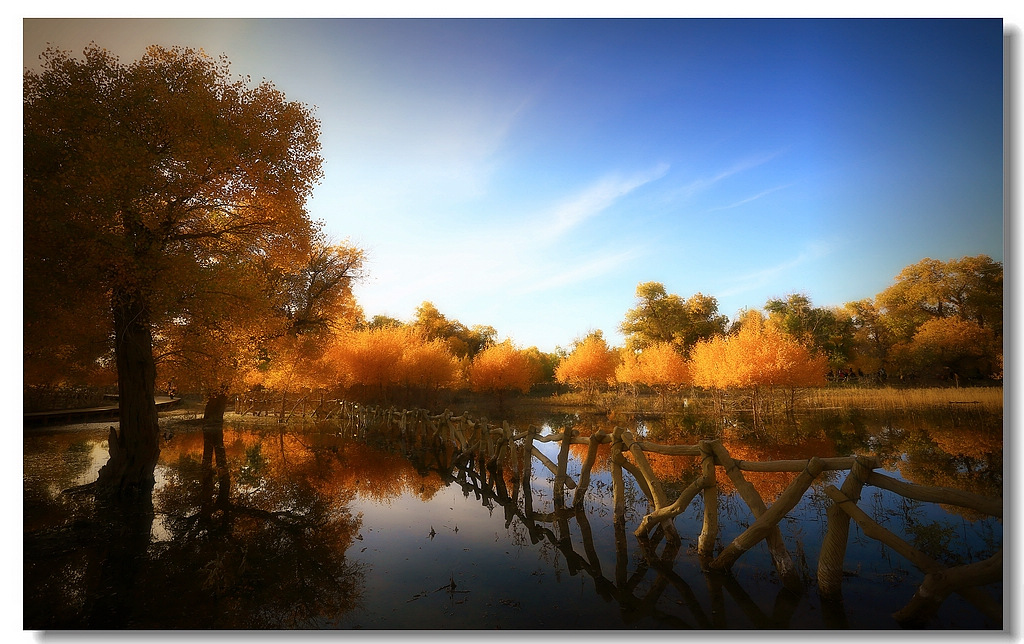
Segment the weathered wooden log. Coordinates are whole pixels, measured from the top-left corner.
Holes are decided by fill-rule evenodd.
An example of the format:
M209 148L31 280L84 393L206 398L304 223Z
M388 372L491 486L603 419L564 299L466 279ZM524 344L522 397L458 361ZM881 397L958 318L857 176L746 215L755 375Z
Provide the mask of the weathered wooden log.
M789 461L741 461L736 459L736 467L745 472L802 472L807 469L807 462L811 459L796 459ZM840 470L849 470L856 461L856 457L832 457L820 458L816 457L821 464L821 471Z
M618 452L613 451L611 455L611 460L631 475L651 505L654 506L655 502L653 494L643 474L637 466L626 458L621 450Z
M535 448L533 445L533 436L532 432L528 431L526 437L522 445L522 472L521 485L523 493L524 507L524 512L532 511L532 471L533 463L532 452Z
M559 432L561 433L542 436L535 438L536 442L562 442L565 436L564 432ZM578 436L578 430L573 430L574 434L571 440L571 444L582 444L589 445L590 441L589 437L584 437Z
M807 463L806 467L787 488L775 503L750 526L733 540L709 565L710 570L727 571L741 555L767 536L772 526L776 525L797 503L823 469L821 460L813 456Z
M942 571L944 566L913 547L901 538L877 523L833 485L828 485L825 489L826 494L848 514L861 528L866 535L885 544L907 559L926 575ZM993 601L991 597L976 587L964 587L953 590L973 604L995 623L1002 623L1002 606Z
M922 623L937 612L942 602L953 592L1001 581L1003 577L1003 552L1001 547L996 554L985 560L926 574L924 580L908 604L892 615L900 623ZM1002 627L1001 612L1000 619L995 622L997 627Z
M656 509L658 509L668 504L666 495L659 479L655 474L639 445L632 436L632 433L627 430L621 433L621 437L624 446L630 453L633 457L635 464L647 486Z
M1002 499L996 499L978 495L957 489L933 486L927 486L904 482L877 472L873 472L868 477L867 484L894 492L908 498L921 501L953 505L968 508L992 516L1002 518L1003 514L1003 504Z
M575 507L580 507L583 502L584 496L589 486L592 468L596 460L598 450L602 442L602 438L608 431L604 429L600 429L590 437L587 454L583 463L578 485L575 492L572 504Z
M714 544L719 532L718 517L718 491L714 450L708 441L701 441L698 446L701 454L702 476L704 484L702 491L704 506L702 529L698 541L698 555L706 557L713 555Z
M802 472L806 469L809 459L797 459L796 460L754 461L735 460L736 465L740 470L756 472ZM823 471L838 470L846 470L851 468L856 459L855 457L828 457L818 458Z
M557 466L545 455L537 448L533 446L532 451L533 457L540 461L551 473L557 476L558 472ZM576 485L574 481L566 475L564 485L570 489L575 489Z
M699 446L691 445L663 445L646 441L638 441L637 443L644 452L652 452L667 455L698 456L702 455Z
M653 527L659 524L672 519L685 510L705 485L703 477L697 477L679 496L673 503L656 510L644 516L634 534L638 537L645 538Z
M841 588L843 576L843 566L848 541L850 517L836 504L831 504L827 510L827 531L820 550L817 572L818 587L820 595L827 600L838 600L841 596ZM841 492L855 504L859 501L862 488L868 479L875 464L875 460L864 457L858 457L842 485Z
M622 471L622 462L625 460L622 455L621 428L615 428L611 448L611 471L613 486L613 520L617 534L620 529L624 531L624 515L625 511L624 482Z
M569 450L573 436L578 430L563 430L563 439L561 443L556 465L557 465L553 487L553 500L556 508L560 508L564 507L564 500L565 482L567 478L567 471Z
M738 493L751 510L756 520L768 510L761 496L749 481L745 479L721 441L716 440L709 443L718 462L723 468L735 487ZM780 529L775 525L769 530L766 542L773 562L782 582L784 587L798 593L803 587L798 573L790 555L784 544Z

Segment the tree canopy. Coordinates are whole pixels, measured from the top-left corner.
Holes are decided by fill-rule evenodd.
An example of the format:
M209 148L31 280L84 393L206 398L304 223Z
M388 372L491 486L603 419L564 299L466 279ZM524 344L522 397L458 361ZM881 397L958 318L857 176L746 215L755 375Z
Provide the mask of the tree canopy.
M451 320L438 310L432 302L424 301L416 310L412 325L423 333L428 339L436 339L445 341L454 354L458 357L471 359L481 351L494 343L497 332L493 327L484 325L475 325L471 327L467 327L458 320Z
M619 362L618 354L609 348L601 332L597 331L588 335L576 345L572 351L556 368L555 375L558 382L569 384L580 389L589 397L600 387L614 381L614 374Z
M847 365L851 360L853 348L853 321L850 314L846 309L835 307L814 307L809 297L803 294L791 294L786 299L774 298L768 300L764 308L775 325L812 350L826 356L831 364L838 368Z
M663 284L656 282L644 282L636 287L636 306L627 312L620 329L626 337L626 348L636 352L659 343L670 343L684 356L697 341L724 333L728 321L726 317L718 313L718 304L716 298L698 293L685 300L676 294L668 294Z
M121 433L112 436L111 458L100 477L102 486L124 490L150 485L159 448L154 401L155 365L152 343L162 330L204 317L198 310L216 299L237 295L223 290L234 285L244 292L265 281L265 270L290 266L309 248L316 231L305 210L306 199L321 177L320 128L309 107L286 99L272 83L231 77L227 58L214 59L195 49L150 46L142 58L127 65L99 46L89 45L80 59L55 48L42 53L42 71L25 70L23 103L25 259L26 362L51 359L45 338L91 334L90 351L72 357L87 360L104 356L117 367ZM80 320L107 319L103 326L82 329Z
M772 387L803 387L824 384L828 364L823 357L814 355L805 347L754 310L748 314L737 333L727 336L720 336L697 343L691 355L691 372L694 385L718 389Z
M909 341L924 322L930 319L955 316L992 329L997 336L1002 335L1002 316L1003 266L985 255L943 261L927 258L906 267L897 275L893 284L877 295L876 302L886 313L889 327L900 341Z
M469 369L469 382L474 391L498 393L500 402L505 392L517 390L523 393L528 392L540 374L538 366L529 352L516 348L510 340L486 348L475 356Z

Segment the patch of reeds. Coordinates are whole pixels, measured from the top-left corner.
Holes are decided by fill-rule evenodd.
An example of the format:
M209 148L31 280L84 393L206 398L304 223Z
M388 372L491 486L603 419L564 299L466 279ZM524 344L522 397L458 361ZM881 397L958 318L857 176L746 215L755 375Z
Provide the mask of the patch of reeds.
M1003 406L1003 387L925 388L860 387L826 387L805 390L802 395L801 406L807 409L836 410L874 410L886 412L919 411L945 409L959 409L1001 413Z

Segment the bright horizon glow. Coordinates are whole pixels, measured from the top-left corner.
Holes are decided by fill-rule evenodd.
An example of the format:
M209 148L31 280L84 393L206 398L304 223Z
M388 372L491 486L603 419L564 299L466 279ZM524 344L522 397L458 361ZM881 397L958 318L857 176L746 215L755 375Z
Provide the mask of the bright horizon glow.
M698 292L717 297L720 312L733 319L742 308L760 309L769 298L804 292L818 307L875 297L903 267L927 257L943 260L982 253L1003 261L1003 27L1000 20L206 20L25 19L23 65L33 67L48 41L77 55L91 40L131 62L151 44L192 46L230 59L233 73L272 80L288 99L314 105L321 124L325 177L307 206L334 240L347 239L368 252L368 278L354 289L367 318L380 314L408 321L423 300L468 326L489 325L521 346L550 351L599 328L613 345L623 342L618 330L640 282L657 281L684 299Z

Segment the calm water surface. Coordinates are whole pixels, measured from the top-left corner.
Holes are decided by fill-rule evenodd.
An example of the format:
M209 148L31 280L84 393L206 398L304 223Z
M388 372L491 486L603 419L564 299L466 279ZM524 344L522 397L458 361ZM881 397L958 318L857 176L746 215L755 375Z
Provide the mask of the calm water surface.
M151 507L140 513L96 506L89 496L60 493L93 480L107 457L105 427L26 430L24 448L25 550L25 628L207 629L212 628L511 629L899 629L891 614L905 605L924 576L911 564L851 525L842 603L822 603L814 585L816 561L826 526L824 485L816 483L779 527L807 588L799 596L782 589L763 542L739 558L730 575L704 574L695 551L704 509L699 498L674 521L683 543L658 541L647 554L632 533L649 507L628 474L625 526L615 526L607 451L600 453L583 511L553 517L552 474L534 459L529 490L519 488L509 464L500 486L481 486L476 472L431 470L422 456L343 436L333 427L262 426L229 422L220 432L179 425L168 430ZM1002 483L1001 429L989 423L935 425L918 420L899 426L843 421L722 439L734 457L753 461L877 452L889 474L907 480L999 496ZM907 500L877 488L865 487L860 506L879 522L932 557L954 565L987 558L1002 545L1002 522L946 507ZM926 627L941 629L998 629L958 595L952 595ZM754 521L745 504L723 484L720 492L720 549ZM695 458L651 458L672 499L696 476ZM653 421L634 425L637 432L659 442L696 443L683 427ZM769 505L794 474L747 474ZM612 421L553 416L531 420L547 428L574 425L585 435ZM574 446L568 468L577 481L586 447ZM554 462L558 443L536 444ZM1001 602L1001 583L984 589ZM825 477L838 486L846 473Z

